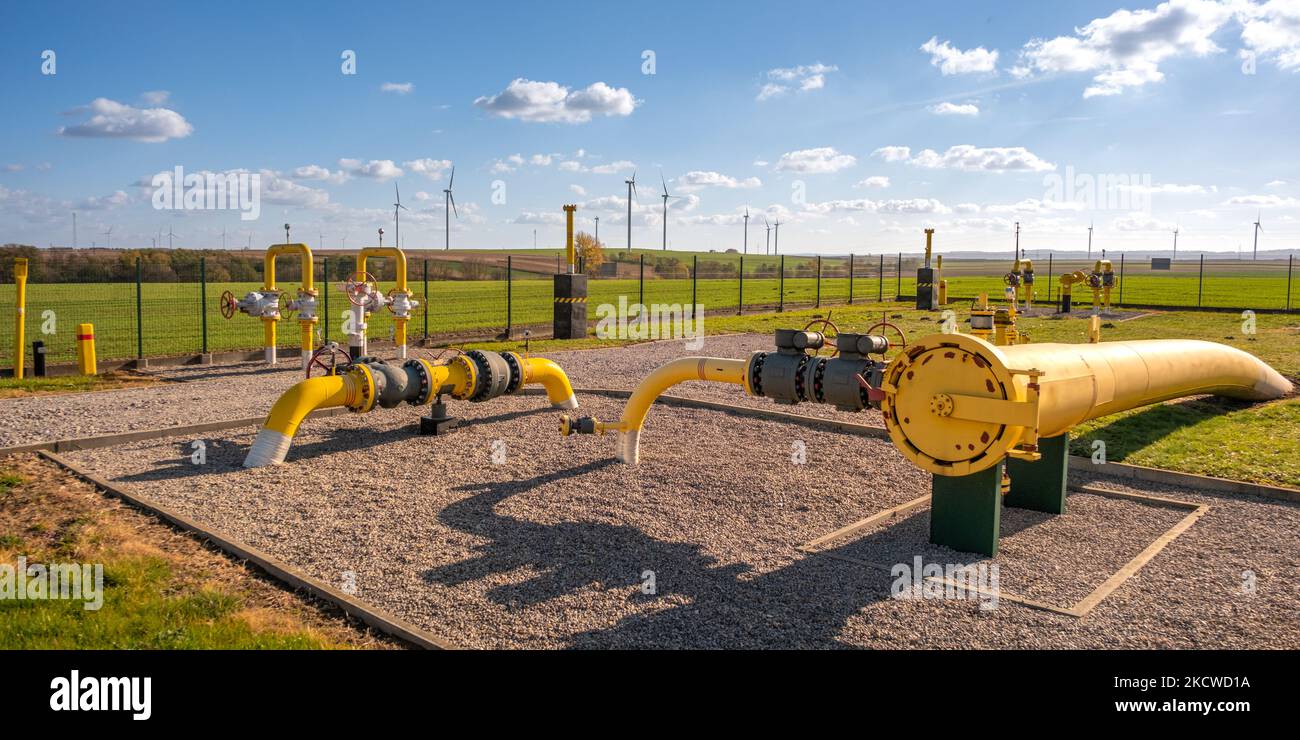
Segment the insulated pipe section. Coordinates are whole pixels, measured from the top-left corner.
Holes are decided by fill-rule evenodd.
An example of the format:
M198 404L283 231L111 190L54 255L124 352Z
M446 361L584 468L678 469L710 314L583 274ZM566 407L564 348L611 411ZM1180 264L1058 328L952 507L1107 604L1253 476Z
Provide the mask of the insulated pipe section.
M611 424L602 423L591 417L572 419L567 416L561 418L561 434L568 435L574 433L603 433L607 431L618 431L616 454L623 463L636 464L639 459L639 435L651 405L663 393L679 383L696 380L727 383L743 386L750 393L747 376L748 360L727 359L703 357L686 357L671 362L655 370L639 384L629 399L619 422Z
M1162 401L1200 394L1213 394L1253 401L1274 400L1291 392L1292 384L1257 357L1229 346L1206 341L1169 339L1077 344L1050 343L997 346L971 335L939 333L912 344L889 364L884 373L882 414L894 445L917 466L940 476L962 476L991 468L1007 457L1038 460L1038 438L1059 436L1085 421Z
M423 359L410 359L399 365L391 365L378 360L362 360L342 374L307 379L297 384L277 400L245 459L244 467L256 467L283 462L301 422L315 410L343 406L355 412L364 413L378 408L393 408L401 404L422 405L443 394L456 399L481 402L516 392L527 384L542 384L554 408L577 409L577 402L566 374L555 362L539 358L525 359L514 353L500 353L474 350L457 356L445 365L434 365Z

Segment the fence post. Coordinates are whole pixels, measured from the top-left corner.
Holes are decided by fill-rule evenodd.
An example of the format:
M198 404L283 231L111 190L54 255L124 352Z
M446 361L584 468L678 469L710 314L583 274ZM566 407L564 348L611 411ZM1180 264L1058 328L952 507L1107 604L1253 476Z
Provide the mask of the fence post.
M330 330L330 318L329 303L330 285L329 262L328 256L323 256L323 278L321 284L321 291L323 303L322 347L329 342Z
M698 255L693 255L693 262L691 270L691 293L692 315L694 315L695 308L698 304L697 295L698 263Z
M507 273L506 280L507 284L506 331L506 340L510 338L512 326L512 286L513 282L512 277L512 255L507 255Z
M641 307L640 312L645 312L644 295L644 268L645 254L640 255L639 280L639 298L638 302Z
M1203 285L1204 273L1204 256L1203 252L1200 256L1198 282L1198 293L1197 304L1198 308L1202 306Z
M208 354L208 333L206 281L206 256L201 256L200 261L201 305L200 308L202 331L202 354Z
M429 335L428 323L430 311L428 289L429 291L428 278L428 258L422 259L422 275L424 308L423 323L423 332L425 341L427 342Z
M884 255L882 253L879 259L878 283L878 302L883 302L883 287Z
M852 305L854 297L854 254L849 254L849 287L848 304Z
M897 300L897 296L901 296L901 285L902 263L902 257L901 252L898 253L897 270L897 275L896 296L895 300Z
M140 257L137 257L136 264L136 307L137 329L137 359L143 359L143 338L142 315L142 261Z
M1286 300L1286 311L1290 312L1291 302L1292 270L1293 268L1294 256L1293 254L1288 257L1287 287Z
M742 254L739 259L738 282L739 287L738 298L738 315L743 315L743 299L744 275L744 255Z
M816 290L815 308L820 308L821 298L822 255L817 255Z
M1120 281L1119 300L1119 306L1123 305L1124 280L1125 262L1125 257L1124 253L1121 253Z
M779 255L779 301L778 312L784 312L784 278L785 274L784 265L784 255Z

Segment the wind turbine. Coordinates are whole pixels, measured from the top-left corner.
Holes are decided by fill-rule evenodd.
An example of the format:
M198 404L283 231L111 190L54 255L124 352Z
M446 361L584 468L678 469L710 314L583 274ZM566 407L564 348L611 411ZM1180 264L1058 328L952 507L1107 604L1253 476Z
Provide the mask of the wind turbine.
M394 242L399 249L401 248L400 235L400 227L399 210L409 210L400 203L400 190L395 182L395 187L396 201L394 204L395 235Z
M773 254L779 254L779 227L782 223L778 220L774 223Z
M671 198L677 198L678 196L671 195L667 190L665 182L661 171L661 182L663 189L662 195L663 203L663 243L662 250L666 252L667 236L666 238L667 226L667 216L668 200Z
M1093 224L1090 220L1090 224L1088 228L1088 250L1087 254L1089 261L1091 258L1091 249L1093 230Z
M747 254L747 245L748 223L750 217L748 208L746 207L743 219L744 219L744 231L743 254Z
M104 233L107 238L107 248L111 249L111 236L113 229L111 225Z
M449 250L450 238L450 217L454 212L458 219L458 213L455 206L453 191L455 167L453 166L450 173L448 187L443 190L444 194L445 237L445 251Z
M74 249L77 248L77 215L74 210L72 213L72 220Z
M632 246L632 204L634 196L636 192L635 182L635 169L630 180L625 180L625 183L628 187L627 216L627 247L630 252Z
M597 245L599 245L599 216L594 216L595 225L595 229L594 238Z
M1257 212L1257 218L1254 224L1254 243L1252 251L1252 260L1257 260L1258 235L1262 229L1261 218L1262 212Z
M173 249L173 240L175 235L171 226L169 225L168 233L169 245L169 249Z
M765 235L765 255L770 256L771 252L770 248L771 246L771 226L764 215Z
M1177 250L1177 241L1179 232L1179 228L1177 225L1173 231L1173 257L1171 261L1176 260Z
M224 226L222 232L222 237L223 251L226 250L226 240L227 232Z

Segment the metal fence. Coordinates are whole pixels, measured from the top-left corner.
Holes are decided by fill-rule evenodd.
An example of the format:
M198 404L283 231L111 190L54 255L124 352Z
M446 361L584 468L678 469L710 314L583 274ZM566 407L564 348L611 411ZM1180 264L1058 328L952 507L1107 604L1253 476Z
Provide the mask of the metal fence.
M99 357L106 361L260 348L262 341L261 322L238 313L229 321L220 315L217 301L224 290L240 296L261 286L259 270L233 276L225 266L211 266L206 258L154 262L147 253L103 276L80 274L74 283L54 269L41 270L38 250L27 290L26 340L44 342L48 363L74 362L76 324L94 323ZM891 301L914 296L918 255L761 256L715 253L692 255L606 250L606 263L588 269L590 317L601 304L700 304L711 314ZM457 260L408 252L408 287L421 304L407 326L412 340L497 336L525 326L547 327L552 317L552 271L563 268L559 257L500 253ZM1295 259L1260 261L1193 258L1174 262L1167 271L1120 255L1114 262L1118 278L1113 303L1178 308L1215 307L1290 311L1299 300ZM356 269L353 256L317 256L312 267L319 288L317 342L346 340L342 326L349 304L338 286ZM951 303L963 302L983 293L1000 298L1010 260L949 260L942 264ZM1038 303L1059 301L1059 277L1064 273L1093 267L1089 260L1061 260L1051 255L1034 261ZM367 266L384 293L396 287L394 260L371 258ZM393 337L392 314L380 310L369 319L369 335L377 340ZM0 320L0 368L12 365L14 323ZM291 292L300 280L297 259L280 259L277 271L279 284ZM282 320L278 343L292 348L300 343L294 320ZM0 285L0 305L14 305L14 286L11 278Z

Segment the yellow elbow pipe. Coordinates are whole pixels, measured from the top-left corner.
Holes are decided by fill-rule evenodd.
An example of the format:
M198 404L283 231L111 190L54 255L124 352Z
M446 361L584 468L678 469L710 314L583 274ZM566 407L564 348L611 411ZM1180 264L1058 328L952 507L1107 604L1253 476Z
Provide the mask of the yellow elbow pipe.
M524 377L523 384L542 384L553 407L565 409L577 409L578 405L571 383L562 368L551 360L543 358L530 358L521 362L524 369Z
M276 269L276 260L278 256L286 254L299 254L301 265L301 293L314 295L314 258L309 246L301 243L271 245L266 251L264 258L264 291L278 291ZM277 317L264 317L264 344L267 362L272 363L276 362L276 327ZM313 328L317 318L313 317L309 319L300 319L301 348L305 368L314 345Z
M1007 457L1036 460L1038 438L1063 435L1082 422L1134 408L1192 395L1213 394L1254 401L1278 399L1292 391L1291 383L1259 359L1239 349L1208 341L1171 339L1071 344L1051 343L995 346L972 335L933 335L911 344L884 371L882 414L894 445L918 467L943 476L962 476L991 468Z
M367 272L367 260L372 257L393 257L396 262L396 290L406 294L409 298L407 259L405 253L398 247L365 247L359 251L356 260L356 272L359 277L363 277ZM407 318L397 317L394 320L394 341L404 358L407 336Z
M623 463L636 464L639 459L639 434L652 404L663 392L680 383L695 380L728 383L742 386L748 394L752 395L747 376L748 360L727 359L703 357L686 357L671 362L655 370L638 385L630 398L616 427L618 431L617 454Z
M343 406L360 411L370 410L375 401L374 382L366 366L358 366L344 375L330 375L312 378L299 382L281 396L273 406L246 457L244 467L256 467L283 462L295 435L303 420L315 410Z

